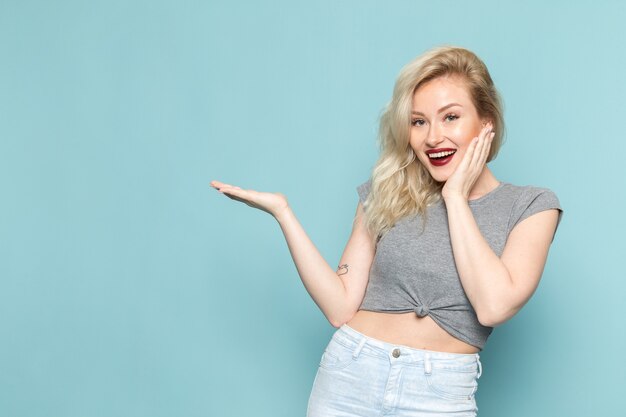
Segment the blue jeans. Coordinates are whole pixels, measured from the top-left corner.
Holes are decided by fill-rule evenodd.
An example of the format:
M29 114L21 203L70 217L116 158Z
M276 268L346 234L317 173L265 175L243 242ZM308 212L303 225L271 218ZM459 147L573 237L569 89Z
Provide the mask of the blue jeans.
M478 353L470 354L452 353L418 349L401 345L396 345L366 336L344 324L334 333L330 342L323 353L308 402L307 417L356 416L360 417L381 416L476 416L478 410L475 399L482 368Z

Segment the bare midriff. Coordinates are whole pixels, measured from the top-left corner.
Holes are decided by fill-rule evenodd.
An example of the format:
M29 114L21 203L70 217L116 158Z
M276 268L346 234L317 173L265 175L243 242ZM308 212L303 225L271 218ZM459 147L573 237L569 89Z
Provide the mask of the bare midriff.
M414 312L400 313L386 313L363 310L359 310L351 320L345 324L364 335L390 343L399 345L403 345L419 349L445 352L470 354L480 352L478 348L454 337L443 329L429 316L419 317Z

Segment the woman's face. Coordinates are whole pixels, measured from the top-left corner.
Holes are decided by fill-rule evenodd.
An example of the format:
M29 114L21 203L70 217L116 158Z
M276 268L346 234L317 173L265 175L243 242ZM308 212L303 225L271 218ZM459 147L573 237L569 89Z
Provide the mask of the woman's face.
M413 95L410 135L410 144L419 160L428 170L434 179L439 182L445 182L458 166L473 138L479 135L481 129L488 120L481 120L466 88L463 79L457 76L437 77L420 86Z

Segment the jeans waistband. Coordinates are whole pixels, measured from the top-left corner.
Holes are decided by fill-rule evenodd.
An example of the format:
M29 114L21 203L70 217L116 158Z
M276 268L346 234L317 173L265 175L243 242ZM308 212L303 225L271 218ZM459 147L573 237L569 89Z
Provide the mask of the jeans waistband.
M367 336L361 333L345 324L343 324L333 335L334 340L348 348L353 349L353 356L358 356L361 352L365 352L370 355L387 357L397 362L423 362L430 367L432 363L436 367L444 367L457 368L465 366L471 367L477 365L478 373L478 377L482 372L482 367L480 361L480 356L477 352L468 354L462 353L446 352L421 349L387 342Z

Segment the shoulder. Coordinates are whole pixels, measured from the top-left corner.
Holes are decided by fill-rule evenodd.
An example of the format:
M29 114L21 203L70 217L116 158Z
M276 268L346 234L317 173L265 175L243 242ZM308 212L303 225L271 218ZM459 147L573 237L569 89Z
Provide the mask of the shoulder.
M507 194L509 198L520 199L531 199L543 194L556 198L556 193L549 188L540 186L532 185L518 185L506 182L503 182L503 194Z
M371 178L366 181L362 183L357 186L357 190L362 191L369 191L369 190L371 187L372 182Z
M545 210L554 209L558 210L558 220L557 227L560 222L563 210L559 200L555 192L551 189L546 187L531 185L521 185L506 184L508 192L512 198L512 202L511 213L509 223L509 230L522 221L532 215Z
M550 188L532 185L523 185L505 184L510 194L515 199L514 206L520 209L526 208L530 205L541 203L545 205L551 205L555 207L552 207L561 209L560 202L555 192Z
M361 202L364 202L369 194L371 189L371 185L372 183L371 178L369 179L363 183L362 183L356 187L357 192L360 198Z

